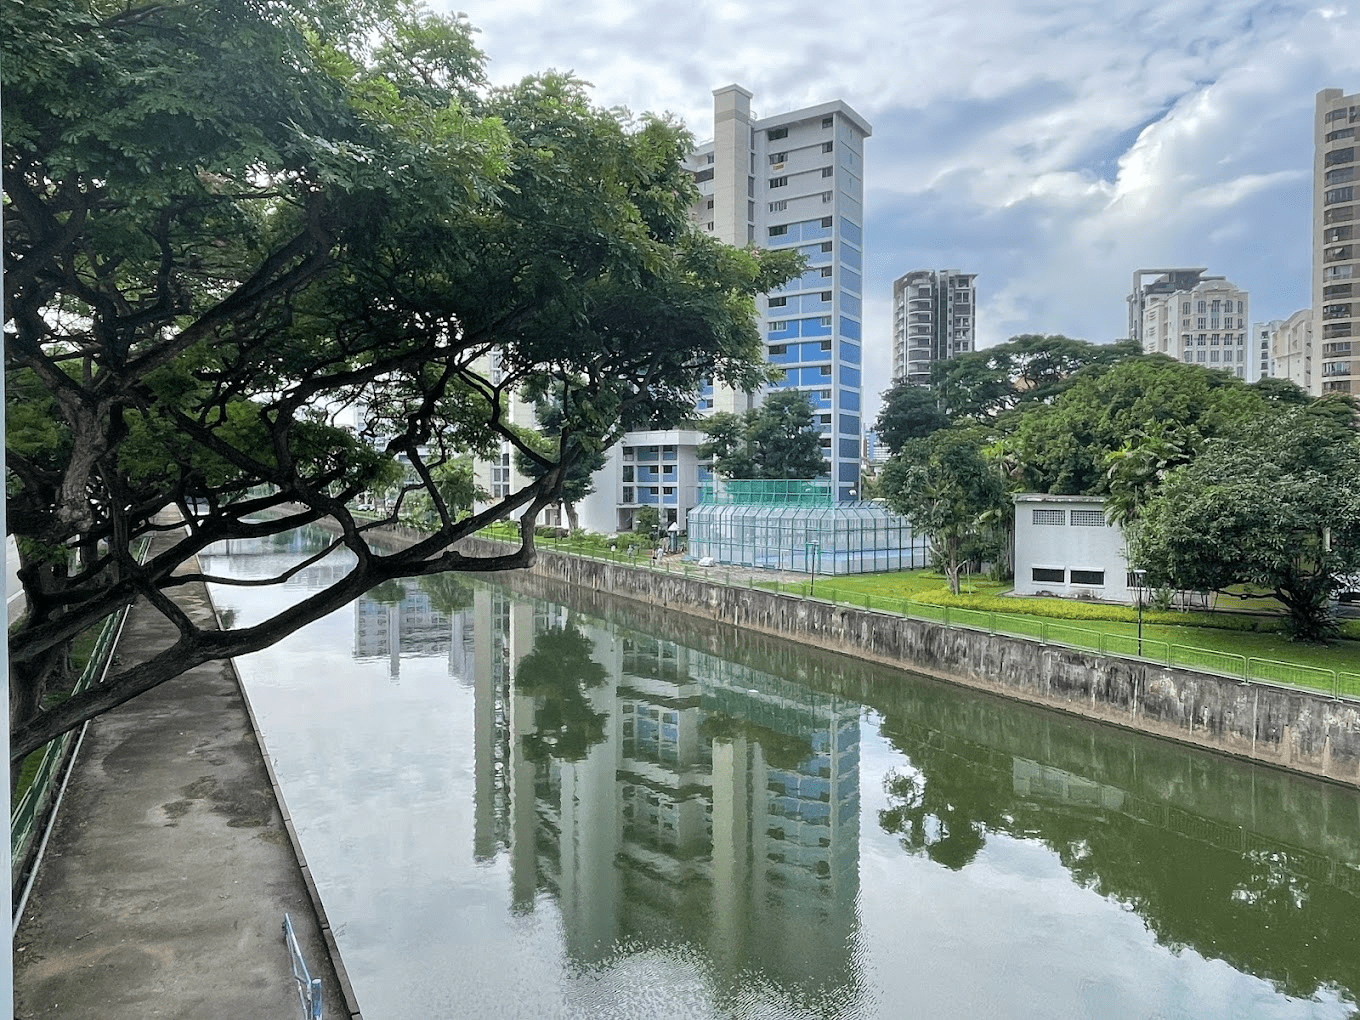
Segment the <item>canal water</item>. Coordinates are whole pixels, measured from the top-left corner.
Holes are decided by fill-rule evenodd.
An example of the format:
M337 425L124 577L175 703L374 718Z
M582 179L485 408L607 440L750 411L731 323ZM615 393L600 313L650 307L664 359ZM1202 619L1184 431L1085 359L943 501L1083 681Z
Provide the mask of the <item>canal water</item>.
M679 1018L1356 1018L1360 983L1360 794L862 663L625 604L572 607L450 576L388 584L274 647L237 662L360 1004L368 1017ZM282 589L213 586L213 599L229 626L249 625L346 572L346 560L337 556L302 570ZM316 548L314 535L217 548L204 559L210 574L267 577Z

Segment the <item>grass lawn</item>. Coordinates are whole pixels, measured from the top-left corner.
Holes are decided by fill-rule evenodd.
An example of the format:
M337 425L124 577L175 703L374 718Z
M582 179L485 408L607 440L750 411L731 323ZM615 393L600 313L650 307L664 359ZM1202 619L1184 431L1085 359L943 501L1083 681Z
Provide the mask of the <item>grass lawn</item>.
M1134 607L1090 603L1068 599L1003 596L1011 584L976 576L963 584L960 596L951 596L943 576L928 570L818 578L815 586L816 596L863 604L863 596L868 596L870 607L901 611L895 600L911 600L913 615L942 616L943 606L1048 619L1059 640L1075 644L1087 644L1079 632L1136 639L1138 610ZM1293 642L1277 630L1278 603L1268 599L1252 599L1247 604L1267 611L1247 613L1238 599L1223 599L1215 611L1144 611L1145 654L1158 655L1146 642L1159 641L1207 651L1360 674L1360 628L1354 620L1345 625L1350 637L1325 646ZM761 586L806 594L808 582ZM1031 629L999 624L997 628L1012 631ZM1205 665L1214 665L1212 657L1206 657Z

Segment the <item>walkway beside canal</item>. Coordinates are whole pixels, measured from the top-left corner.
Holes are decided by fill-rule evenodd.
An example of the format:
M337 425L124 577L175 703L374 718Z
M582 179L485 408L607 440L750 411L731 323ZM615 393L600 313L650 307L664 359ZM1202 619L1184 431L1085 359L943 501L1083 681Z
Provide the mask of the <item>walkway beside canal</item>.
M309 887L231 662L200 666L94 721L86 733L66 795L14 942L16 1017L61 1017L65 1020L144 1020L149 1017L291 1018L302 1014L280 927L285 911L291 915L312 974L323 980L327 1017L351 1016L327 946L334 946L315 909ZM116 655L125 661L148 657L174 641L174 628L148 605L135 605ZM204 585L192 584L177 601L200 626L214 617Z

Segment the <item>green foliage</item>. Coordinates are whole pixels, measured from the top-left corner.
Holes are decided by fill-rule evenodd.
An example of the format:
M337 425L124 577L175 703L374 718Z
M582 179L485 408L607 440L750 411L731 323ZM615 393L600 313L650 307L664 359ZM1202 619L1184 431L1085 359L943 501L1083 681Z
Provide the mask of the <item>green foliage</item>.
M981 421L1018 406L1051 402L1082 376L1141 355L1141 347L1127 340L1101 346L1063 336L1024 334L990 348L931 363L931 386L940 408L952 421L966 418Z
M1165 451L1148 451L1154 464L1136 476L1144 479L1160 470L1158 458L1174 449L1190 451L1200 440L1231 433L1243 422L1265 412L1270 404L1236 377L1156 355L1128 359L1102 372L1085 373L1051 404L1037 405L1025 411L1012 438L1023 467L1026 486L1032 491L1060 494L1104 494L1110 491L1109 456L1141 441L1165 444ZM1175 463L1176 452L1167 463Z
M481 562L452 547L492 519L536 512L560 498L577 457L605 449L625 431L686 421L705 379L749 389L767 377L753 297L798 274L798 255L735 250L694 231L687 212L697 193L684 161L693 142L676 122L596 108L582 82L555 73L488 90L469 24L405 0L268 0L115 4L10 4L0 45L3 84L9 524L20 541L29 614L10 646L16 754L204 660L259 648L348 601L362 588L393 577L521 566L532 554L531 532L512 553ZM267 536L329 517L358 561L352 577L252 627L208 635L179 618L165 593L184 582L177 570L215 539ZM70 637L138 595L174 619L183 636L174 648L45 714L40 696ZM379 557L348 508L360 493L389 488L395 459L411 465L402 506L426 518L428 541ZM509 443L539 468L530 486L474 517L465 515L470 481L459 457ZM518 393L561 394L556 449L536 449L507 422L509 401ZM168 532L145 568L127 550L165 511L189 521L189 533ZM52 550L78 550L84 567L73 574L57 569ZM342 408L364 409L355 430L340 424Z
M947 429L932 433L928 438L907 441L901 452L890 460L883 473L882 487L889 507L905 516L916 530L929 538L932 552L955 594L959 592L959 575L965 562L996 558L1000 551L1001 523L1011 511L1002 479L983 456L978 437L966 430Z
M815 421L815 411L807 392L780 388L769 394L761 405L739 417L725 412L713 415L703 425L710 438L698 450L700 458L712 458L715 471L729 478L752 479L809 479L825 475L829 470L820 446L820 428Z
M897 453L907 440L924 438L936 431L949 425L949 419L940 409L933 389L909 383L904 380L896 383L882 394L883 405L874 426L880 440L891 453Z
M634 531L639 534L652 537L660 528L661 521L659 510L652 506L644 506L639 508L634 517Z
M1210 441L1198 459L1173 471L1129 532L1130 561L1146 569L1150 584L1205 591L1223 590L1244 582L1271 593L1287 609L1290 631L1298 639L1321 640L1337 632L1327 605L1346 575L1360 572L1360 440L1353 431L1306 407L1296 407L1240 424L1235 434Z

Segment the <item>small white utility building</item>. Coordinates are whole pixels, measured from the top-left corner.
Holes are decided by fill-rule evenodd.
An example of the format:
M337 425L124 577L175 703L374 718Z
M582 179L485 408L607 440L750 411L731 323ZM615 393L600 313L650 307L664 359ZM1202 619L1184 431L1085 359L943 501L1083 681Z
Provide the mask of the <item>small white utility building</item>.
M1015 595L1046 594L1130 603L1136 598L1136 588L1130 587L1125 543L1122 530L1106 521L1105 500L1100 497L1021 493L1015 495Z

